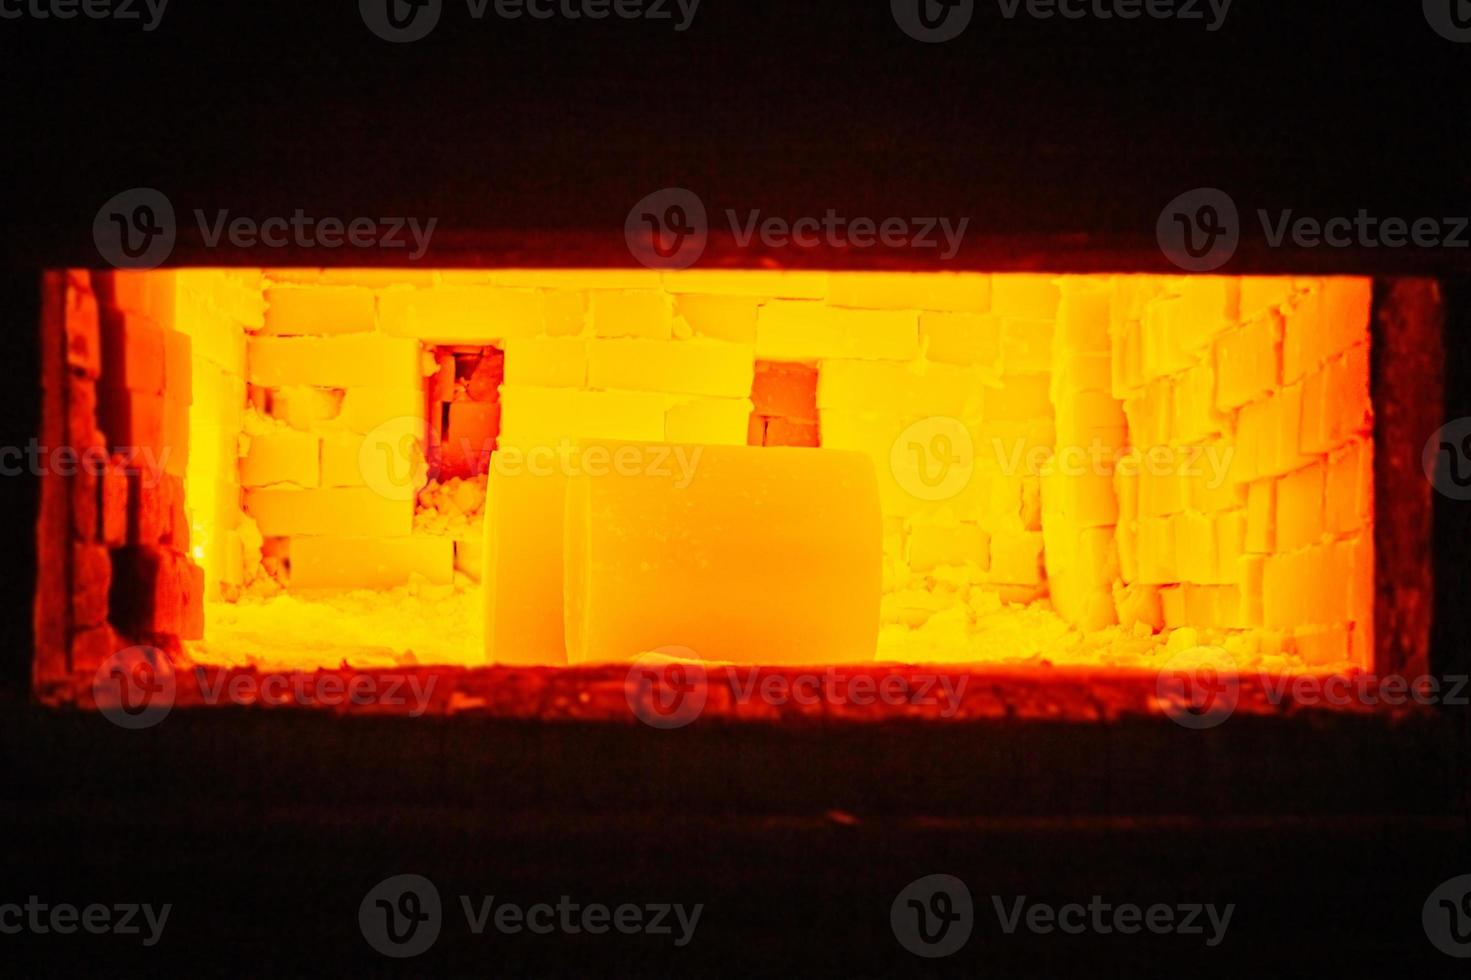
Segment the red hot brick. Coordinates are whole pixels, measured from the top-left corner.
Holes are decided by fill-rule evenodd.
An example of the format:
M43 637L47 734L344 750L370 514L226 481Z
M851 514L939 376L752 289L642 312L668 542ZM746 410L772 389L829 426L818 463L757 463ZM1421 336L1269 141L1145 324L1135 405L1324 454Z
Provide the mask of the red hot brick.
M104 545L88 544L75 544L73 548L73 625L79 627L92 627L107 623L109 604L109 593L111 578L111 563L108 550Z
M817 394L818 370L805 365L774 362L757 362L752 391L752 400L756 414L771 417L785 417L796 421L816 423L817 419Z
M98 304L95 296L90 289L73 282L68 287L65 321L68 367L83 373L87 378L95 380L100 375L102 360Z
M114 548L127 544L130 494L130 479L121 466L114 462L107 467L101 478L101 530L103 542Z
M74 672L84 674L94 674L106 659L119 649L116 635L110 626L104 625L99 627L82 631L74 635L71 640L71 668Z

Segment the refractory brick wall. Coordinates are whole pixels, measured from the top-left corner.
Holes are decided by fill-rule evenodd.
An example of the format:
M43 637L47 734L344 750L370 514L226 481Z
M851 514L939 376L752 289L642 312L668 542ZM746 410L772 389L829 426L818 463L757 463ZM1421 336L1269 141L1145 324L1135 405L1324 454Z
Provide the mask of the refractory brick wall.
M1372 444L1367 382L1369 282L1205 277L594 271L190 270L145 274L167 300L172 374L124 376L133 424L170 424L150 407L188 401L188 439L176 433L175 481L186 470L194 549L212 594L228 598L263 572L292 588L387 587L416 577L449 582L457 543L415 523L416 493L426 482L431 412L475 419L454 466L483 471L490 449L561 448L586 438L743 445L814 445L863 452L875 462L885 519L885 622L917 628L972 589L1020 602L1048 596L1065 620L1082 627L1253 629L1312 663L1368 662L1372 580ZM174 383L189 362L187 395Z

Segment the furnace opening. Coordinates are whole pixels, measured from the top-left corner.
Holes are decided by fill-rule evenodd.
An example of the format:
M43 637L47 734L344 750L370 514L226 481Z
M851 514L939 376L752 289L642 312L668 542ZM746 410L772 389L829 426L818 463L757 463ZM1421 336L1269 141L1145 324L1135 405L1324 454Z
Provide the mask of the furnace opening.
M1002 663L1151 668L1185 647L1220 646L1244 667L1309 672L1367 669L1373 661L1373 415L1369 398L1370 280L1106 275L518 270L185 269L69 275L69 325L94 302L101 349L71 353L70 439L107 453L94 489L96 532L71 559L104 595L71 625L74 667L129 643L158 643L197 663L284 668L607 663L670 646L741 663Z

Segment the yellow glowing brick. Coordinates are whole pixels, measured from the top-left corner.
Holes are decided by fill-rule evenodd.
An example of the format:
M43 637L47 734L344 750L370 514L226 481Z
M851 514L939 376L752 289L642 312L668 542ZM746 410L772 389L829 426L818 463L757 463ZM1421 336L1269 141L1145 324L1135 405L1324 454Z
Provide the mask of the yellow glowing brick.
M1177 571L1176 535L1174 518L1152 518L1144 517L1138 523L1138 570L1137 581L1144 584L1161 585L1180 581Z
M1174 516L1177 553L1177 571L1181 582L1200 584L1213 584L1219 567L1218 552L1214 523L1210 516L1189 511L1185 511Z
M356 268L325 268L292 267L288 268L268 268L264 270L266 281L272 285L281 284L308 286L358 286L374 289L411 285L428 286L436 283L436 273L429 269L388 268L384 269Z
M349 388L343 397L337 421L343 428L356 433L366 433L391 420L402 418L424 418L426 410L423 388L415 387L381 388L377 387Z
M741 296L776 299L823 299L828 295L830 274L825 272L804 272L752 270L709 271L697 270L683 270L663 273L663 288L670 293L696 293Z
M1161 587L1158 591L1164 628L1171 629L1177 629L1189 625L1188 615L1185 600L1186 596L1184 588L1180 586Z
M588 342L577 338L538 338L507 339L504 348L504 380L506 384L551 387L585 387L588 379Z
M360 453L363 443L363 436L352 434L330 434L323 435L321 447L321 485L325 487L347 487L366 486L367 482L360 460ZM384 464L385 470L389 464L385 459Z
M1238 588L1230 585L1199 585L1187 584L1183 586L1186 620L1190 626L1237 629L1246 627L1242 598Z
M1142 323L1142 376L1148 381L1174 374L1192 366L1197 359L1184 349L1186 307L1178 296L1161 296L1147 306Z
M1000 374L1000 318L987 314L926 312L921 315L919 322L920 335L925 357L932 361L965 366L977 365L988 369L994 374Z
M1292 551L1318 542L1324 533L1324 489L1325 467L1318 463L1293 472L1277 481L1277 549L1284 551Z
M901 419L846 411L820 410L820 437L823 448L857 451L869 458L877 473L882 512L888 517L932 512L938 505L917 495L910 488L926 488L925 475L933 477L937 486L944 476L955 474L956 495L943 503L949 505L978 493L981 485L975 478L974 458L957 462L934 459L927 442L915 446L913 455L901 451L897 458L902 467L896 467L894 447L906 430L906 423Z
M1085 469L1073 470L1055 460L1044 468L1040 479L1043 526L1054 523L1073 532L1087 528L1111 527L1117 522L1119 514L1112 475L1108 472Z
M1000 328L1001 334L1001 358L1004 372L1012 375L1043 374L1050 372L1052 367L1052 343L1055 325L1051 319L1032 319L1008 316L1002 316Z
M1276 532L1276 480L1266 479L1253 482L1247 485L1246 527L1245 550L1254 553L1269 553L1275 550Z
M387 537L409 535L412 526L413 500L390 500L367 488L295 490L271 489L247 489L244 495L246 512L256 520L264 536L292 536L300 534Z
M411 338L431 343L487 344L513 337L533 336L542 332L544 321L542 299L537 291L529 289L443 285L428 289L390 289L378 294L379 325L382 331L392 337Z
M1264 624L1263 601L1264 581L1263 577L1267 559L1265 555L1244 555L1238 560L1237 571L1237 584L1241 602L1240 615L1243 628L1261 628Z
M1223 432L1225 419L1214 411L1215 382L1214 373L1208 361L1183 372L1175 379L1171 436L1175 442L1190 444Z
M292 539L290 585L291 589L384 589L408 583L416 576L434 584L449 584L453 578L454 543L449 537L415 536L392 538L375 538L328 536L300 536Z
M1245 510L1236 509L1210 515L1215 526L1214 533L1216 545L1216 565L1211 581L1218 584L1229 584L1237 581L1239 561L1244 553L1246 526Z
M826 360L819 367L817 402L819 408L864 411L895 418L916 419L928 416L973 417L979 414L979 401L982 395L979 379L975 373L964 368L946 364L892 363L858 360Z
M1241 279L1240 314L1243 320L1252 318L1269 311L1277 311L1294 296L1295 288L1292 278L1287 277L1270 277L1248 276Z
M760 359L797 361L806 361L843 356L847 348L828 307L820 302L780 301L766 304L760 310L757 322L756 355Z
M1295 384L1284 387L1277 396L1268 400L1271 404L1273 419L1276 430L1274 445L1276 453L1271 472L1278 475L1288 472L1310 461L1309 457L1299 452L1302 409L1302 384Z
M267 387L298 385L338 388L365 386L412 386L422 380L419 343L410 339L381 337L373 334L348 334L329 338L291 338L257 337L248 341L248 379L255 385Z
M1111 356L1111 390L1116 398L1126 399L1134 396L1144 384L1142 357L1142 328L1138 321L1128 321L1114 329Z
M1117 410L1121 412L1121 403L1112 395L1111 374L1112 363L1110 354L1055 354L1052 384L1055 402L1066 392L1082 393L1087 392L1105 395L1117 405ZM1121 414L1118 423L1123 424Z
M319 286L306 288L294 287L274 288L266 291L265 334L277 336L314 336L369 331L375 327L376 307L373 292L365 288L346 286Z
M918 313L911 311L861 310L832 308L828 313L831 323L847 356L860 359L907 360L916 357L919 352Z
M1114 468L1114 490L1119 503L1120 519L1137 520L1140 512L1139 495L1140 464L1141 458L1137 450L1131 450L1119 457Z
M665 421L665 439L675 443L715 445L746 445L752 402L748 399L697 398L682 399L667 410Z
M987 422L998 421L1025 421L1042 417L1052 417L1053 411L1049 387L1049 378L1045 375L1019 375L1003 377L999 386L988 386L984 389L982 413Z
M1342 534L1358 530L1371 522L1373 514L1373 488L1372 445L1364 440L1356 440L1330 457L1326 470L1324 524L1329 533Z
M1273 314L1258 317L1226 332L1215 342L1214 355L1217 385L1216 406L1224 412L1262 397L1276 388L1280 379L1279 345L1282 327L1280 315Z
M559 290L542 290L541 297L545 333L551 337L577 336L583 333L587 324L587 294L580 290L569 289Z
M1372 295L1372 285L1368 279L1335 278L1326 280L1310 280L1309 288L1295 298L1288 311L1283 344L1284 380L1290 383L1312 372L1325 361L1354 345L1366 342Z
M1161 466L1150 460L1167 461L1175 458L1167 451L1154 448L1146 451L1138 478L1138 506L1141 517L1161 517L1178 513L1186 506L1187 488L1175 465Z
M1063 280L1056 324L1055 353L1061 357L1083 354L1106 355L1111 351L1110 327L1112 291L1106 283L1088 279L1084 280Z
M489 663L551 665L566 663L563 620L563 539L566 474L536 472L504 465L499 458L492 458L485 511L484 578L482 583L486 613L486 658Z
M1155 632L1165 627L1159 587L1139 585L1124 585L1120 583L1113 589L1113 597L1118 623L1126 629L1131 629L1137 624L1144 624Z
M754 375L754 353L749 346L702 340L667 342L643 340L599 340L590 342L588 350L588 384L593 388L651 391L723 397L744 397L750 394Z
M1138 550L1138 521L1133 519L1122 519L1114 529L1116 546L1119 559L1120 575L1123 580L1129 582L1136 582L1139 577Z
M526 447L532 444L554 444L565 439L609 438L639 441L664 441L664 418L670 401L669 396L652 392L614 391L587 392L570 389L528 387L505 385L501 390L502 417L501 434L503 440Z
M1054 319L1061 298L1056 276L1048 274L998 274L992 277L992 311L1002 315L1036 319Z
M695 335L739 344L752 344L756 341L759 300L747 297L694 294L686 294L675 297L675 313Z
M960 565L971 563L986 569L989 559L990 536L979 525L970 523L935 524L919 523L910 526L906 541L907 551L907 563L912 570L921 571L944 565Z
M1042 582L1042 558L1043 540L1041 532L1007 531L993 534L990 544L990 567L988 578L989 582L1011 585L1036 585Z
M1116 448L1127 444L1127 423L1121 403L1105 390L1083 390L1059 385L1054 375L1051 398L1055 408L1058 450L1068 446L1091 450L1097 446Z
M1179 450L1186 505L1191 509L1207 513L1236 508L1244 502L1244 491L1231 478L1230 473L1235 457L1235 447L1225 443L1214 442L1201 446L1186 447Z
M668 341L672 335L672 307L669 298L660 291L594 291L590 298L590 310L595 336L602 338L637 338Z
M983 313L989 309L991 300L991 277L985 274L963 273L918 274L914 273L833 273L829 285L829 302L835 306L864 309L957 311Z
M283 429L278 431L250 436L248 440L248 451L240 463L242 484L249 487L259 487L274 484L293 484L299 487L316 487L319 481L319 440L315 435Z
M1173 384L1168 378L1156 380L1146 385L1138 395L1124 400L1122 404L1128 425L1131 444L1138 449L1167 445L1171 442L1171 426L1173 418Z
M1180 322L1182 348L1189 352L1205 351L1213 338L1239 319L1241 290L1239 278L1219 276L1188 276L1174 280L1174 287L1178 292L1182 306Z

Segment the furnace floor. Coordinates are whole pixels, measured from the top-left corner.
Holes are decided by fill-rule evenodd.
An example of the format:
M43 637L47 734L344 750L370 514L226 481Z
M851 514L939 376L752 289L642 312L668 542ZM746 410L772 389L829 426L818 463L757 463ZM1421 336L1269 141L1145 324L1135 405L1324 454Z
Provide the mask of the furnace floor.
M344 664L362 669L415 665L484 666L481 589L469 582L454 586L407 586L384 592L351 592L245 598L236 603L214 602L206 604L206 640L190 645L190 655L198 663L272 670L336 669ZM1062 620L1045 600L1025 605L1004 605L990 593L977 593L937 611L916 628L894 623L881 629L877 659L881 662L960 665L1158 667L1179 651L1198 645L1223 646L1243 668L1295 672L1306 668L1295 656L1281 652L1282 635L1256 631L1215 634L1188 628L1164 633L1115 627L1091 632L1078 631ZM1348 670L1346 664L1312 665L1313 671Z

